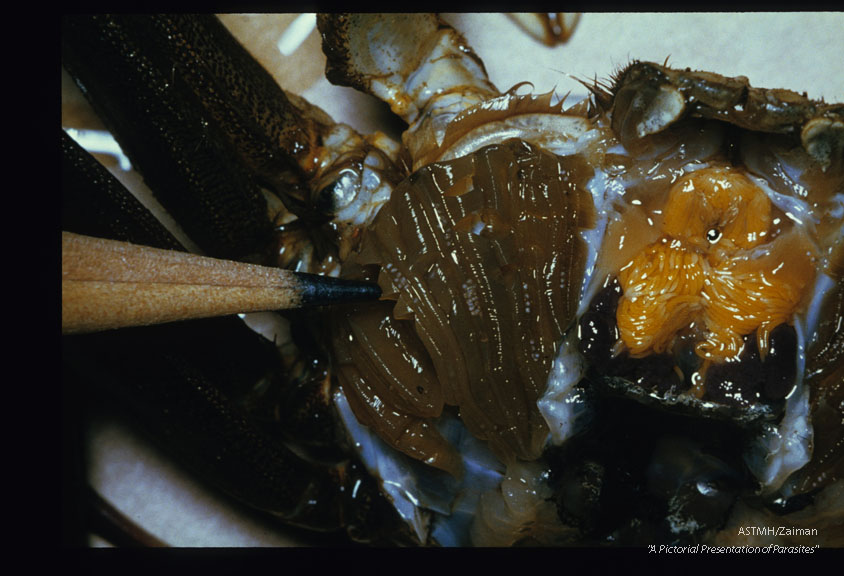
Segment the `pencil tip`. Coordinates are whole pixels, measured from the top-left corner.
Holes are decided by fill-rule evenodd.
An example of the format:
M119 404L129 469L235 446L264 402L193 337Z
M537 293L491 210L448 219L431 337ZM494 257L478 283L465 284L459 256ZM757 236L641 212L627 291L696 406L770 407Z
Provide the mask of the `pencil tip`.
M381 289L377 284L311 274L297 273L301 284L301 306L321 306L368 300L374 300L380 297Z

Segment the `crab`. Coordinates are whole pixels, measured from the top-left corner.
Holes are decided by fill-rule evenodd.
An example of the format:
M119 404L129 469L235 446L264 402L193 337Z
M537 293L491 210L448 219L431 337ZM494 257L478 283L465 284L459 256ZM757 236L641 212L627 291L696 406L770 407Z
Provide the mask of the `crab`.
M399 512L401 537L423 543L573 543L628 538L641 510L630 511L626 525L606 526L613 499L643 490L667 508L665 529L671 538L719 538L736 495L747 491L746 469L733 449L710 455L726 439L719 423L737 423L767 446L807 423L796 405L808 403L802 380L772 386L765 403L741 400L755 390L733 391L730 363L790 369L805 337L777 329L802 313L817 267L832 285L826 306L840 315L840 216L834 216L841 189L841 110L789 92L755 91L745 81L637 62L623 70L612 85L590 84L591 102L571 105L557 97L498 91L458 34L433 17L414 15L409 27L380 17L323 18L320 25L329 58L328 77L378 94L408 123L401 149L383 135L360 138L315 112L305 114L327 143L325 154L299 164L325 166L351 157L355 167L313 177L309 190L296 184L273 214L285 237L280 263L325 272L367 276L380 282L387 298L374 313L365 307L330 312L333 373L298 362L287 367L318 388L340 381L340 391L330 396L357 445L387 444L402 456L361 455L303 488L303 494L334 483L340 490L361 490L360 515L343 519L361 535L374 517L396 519L373 487L378 483ZM421 317L435 315L444 303L420 308L419 301L437 289L407 261L391 259L397 246L415 256L428 251L398 238L403 224L420 222L413 212L422 206L439 213L460 213L456 241L446 227L439 243L466 258L467 242L478 236L505 255L497 274L510 289L465 298L470 316L480 316L519 301L517 318L531 317L530 306L540 311L535 326L510 325L524 342L535 330L540 345L524 349L544 376L530 376L530 393L500 434L495 402L481 407L456 385L446 393L450 410L406 407L416 392L433 390L409 372L391 386L410 386L399 409L393 392L368 393L380 370L362 367L362 353L391 354L372 319L410 353L419 372L442 374L452 362L432 349L450 336ZM503 219L500 209L460 212L461 202L499 202L496 184L481 185L490 166L513 166L527 190L537 190L536 176L564 175L563 204L552 209L561 223L546 234L564 246L565 263L551 266L556 254L533 254L531 264L506 265L537 244L500 245L518 220ZM729 150L768 150L758 134L773 132L774 148L795 155L819 188L810 210L819 223L815 229L773 221L797 206L765 163L781 166L766 153L718 155L725 141ZM761 293L779 271L784 302L747 326L738 326L705 302L724 292L700 284L714 270L724 278L750 277L724 299L724 309L741 294ZM626 425L647 419L652 405L665 412L666 435L647 428L641 436L658 444L646 450L634 443L630 463L610 464L595 442L625 433L599 413L597 428L565 410L614 414ZM429 70L412 76L391 61L368 69L370 55L355 37L361 33L437 46ZM812 403L833 407L840 392L840 342L826 324L819 332L828 346L810 354L811 377L824 384ZM682 291L671 290L664 306L676 311L654 328L641 322L656 317L661 309L635 309L660 289L637 282L657 262L680 260ZM833 502L839 485L823 477L836 465L822 462L818 470L790 481L784 495L814 496L817 490ZM763 490L780 491L796 467L750 464ZM317 228L328 213L336 250L321 248L322 235L311 237L287 219L287 207ZM634 202L610 209L591 183L596 171ZM469 530L448 503L456 494L483 510ZM349 182L363 182L372 181L363 204L343 215ZM553 267L563 274L534 289L520 271ZM309 525L322 517L309 511L322 502L278 513L293 523ZM384 401L414 423L397 425L366 411ZM681 423L689 413L702 418L714 441L708 443ZM635 487L600 489L624 474L625 467L642 475ZM461 280L433 254L426 263L440 270L445 287ZM647 362L665 353L674 353L673 378ZM650 182L672 181L655 193L635 187L636 177L654 172ZM388 468L401 466L408 503L387 487L398 482ZM785 119L752 110L753 103L782 104ZM453 77L439 78L445 62L467 76L454 88ZM457 342L480 340L480 355L490 334L472 329ZM666 216L659 225L645 223L642 205ZM762 184L744 174L747 164L770 176ZM469 452L483 464L484 476L471 476ZM840 438L827 447L824 459L840 459ZM313 402L304 421L333 411ZM713 497L713 519L694 510L707 504L701 495ZM711 213L699 232L687 214ZM398 321L415 317L417 337ZM447 496L426 494L425 485L437 484ZM475 483L485 490L470 496L460 487ZM254 449L272 459L274 451L259 443ZM266 400L262 392L244 397L246 403ZM791 260L782 255L788 246L800 247ZM422 192L427 181L444 196ZM383 341L347 347L346 340ZM746 199L751 207L730 204L730 198ZM255 351L255 371L267 362ZM498 397L512 393L493 382ZM755 243L741 244L750 229ZM510 357L498 370L513 370ZM505 379L522 378L525 367ZM556 377L545 389L548 371ZM441 381L464 378L458 372ZM512 346L506 336L495 343Z

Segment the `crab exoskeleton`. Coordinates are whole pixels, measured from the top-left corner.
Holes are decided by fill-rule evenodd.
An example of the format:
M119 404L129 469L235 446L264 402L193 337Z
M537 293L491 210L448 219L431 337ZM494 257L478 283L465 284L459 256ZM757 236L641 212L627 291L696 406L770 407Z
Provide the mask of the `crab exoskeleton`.
M162 50L134 69L143 83L160 82L153 118L185 119L169 98L182 81L199 106L195 127L184 130L203 130L210 177L179 161L187 145L164 138L173 173L192 184L207 177L240 181L242 168L210 163L218 132L246 166L252 196L269 199L262 214L246 210L253 222L204 245L254 260L272 244L278 265L368 279L382 285L382 301L324 312L326 329L294 330L295 355L282 379L295 389L322 390L321 411L338 413L363 462L406 526L402 536L427 545L554 544L724 539L724 525L755 517L758 505L819 506L822 499L840 508L842 339L842 212L844 208L844 109L788 91L753 89L746 80L634 61L606 84L589 83L590 99L579 102L497 88L461 35L435 15L321 15L328 80L357 88L384 100L407 124L400 146L383 135L364 138L295 97L270 102L237 67L243 58L213 22L169 17L146 20L111 18L68 24L68 66L85 88L106 93L105 114L120 89L84 67L89 29L123 51L122 67L138 62L132 38L161 38ZM358 492L357 466L323 470L311 462L302 468L318 478L293 494L312 494L326 483ZM321 504L293 507L284 496L278 515L307 526ZM195 27L212 31L229 52L204 60L204 35L192 36ZM160 54L178 53L173 76L154 77ZM356 530L380 508L367 501L362 514L340 513ZM282 405L298 395L262 391L256 397ZM142 149L138 165L153 188L173 185L145 171ZM273 455L282 467L309 449L296 446L290 455ZM281 118L255 130L243 118ZM125 111L110 116L119 139Z

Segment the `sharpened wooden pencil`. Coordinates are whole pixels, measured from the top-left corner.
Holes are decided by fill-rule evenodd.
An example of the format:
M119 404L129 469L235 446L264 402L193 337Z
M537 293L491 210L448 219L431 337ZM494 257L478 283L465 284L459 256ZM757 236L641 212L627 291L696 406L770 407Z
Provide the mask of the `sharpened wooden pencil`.
M377 285L224 260L62 232L62 334L81 333L231 314L335 304L377 298L381 292Z

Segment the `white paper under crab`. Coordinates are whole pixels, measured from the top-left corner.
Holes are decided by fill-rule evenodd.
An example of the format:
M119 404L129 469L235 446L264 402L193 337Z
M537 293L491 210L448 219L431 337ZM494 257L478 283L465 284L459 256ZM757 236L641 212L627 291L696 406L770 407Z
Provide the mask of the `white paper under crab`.
M465 35L470 44L484 61L492 81L502 90L525 80L533 83L535 92L541 93L556 88L559 93L583 91L572 77L588 80L604 78L633 59L663 63L667 58L673 67L712 71L727 76L747 76L753 86L790 89L832 102L844 100L844 76L833 72L844 47L844 12L655 13L588 13L583 15L573 36L567 44L549 50L518 34L507 15L498 14L445 14L445 18Z

